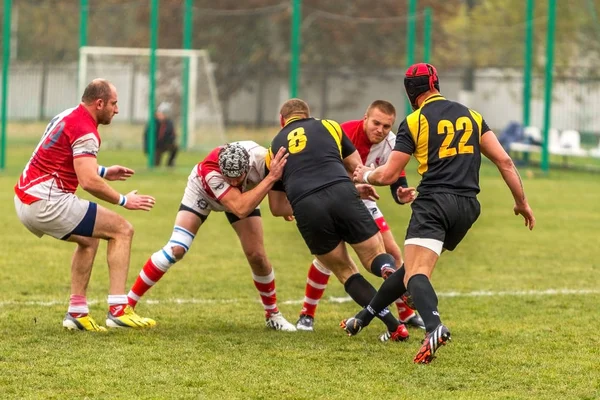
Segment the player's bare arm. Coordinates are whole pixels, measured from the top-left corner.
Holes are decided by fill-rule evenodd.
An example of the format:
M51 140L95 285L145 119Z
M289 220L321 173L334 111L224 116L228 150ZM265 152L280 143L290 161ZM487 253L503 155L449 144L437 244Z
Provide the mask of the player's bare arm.
M353 173L356 169L358 167L363 165L359 152L355 150L352 154L343 159L344 166L348 172L351 179L353 179ZM368 184L359 183L355 185L357 189L362 200L363 199L375 201L381 197L372 186Z
M132 191L126 195L122 195L106 183L98 174L98 166L96 158L92 157L79 157L74 159L73 165L80 185L83 189L97 198L113 204L121 205L130 210L143 210L148 211L153 207L155 200L152 196L144 195L138 195L136 191Z
M254 210L261 202L271 189L274 184L282 177L284 168L289 155L284 148L280 148L274 158L270 160L269 168L269 172L263 180L254 188L246 192L242 193L239 189L234 187L223 196L220 201L227 209L239 218L244 218Z
M276 154L270 161L268 166L269 172L265 178L267 180L271 180L273 184L278 181L282 178L283 174L284 168L286 164L289 154L285 148L281 147Z
M376 186L385 186L390 185L395 182L410 160L410 155L399 151L393 151L385 164L374 169L373 168L360 165L355 169L353 176L354 182L361 183L367 183Z
M272 190L268 194L269 207L273 216L278 217L283 217L287 220L291 220L285 217L293 216L293 211L291 206L284 191Z
M357 184L355 185L361 199L369 200L374 201L378 200L380 197L373 186L368 184Z
M407 204L415 200L416 198L416 189L413 187L399 187L396 192L397 197L401 203L402 204Z
M106 173L104 179L111 181L124 181L130 177L135 173L132 169L122 166L118 165L114 165L106 168Z
M344 157L343 161L345 168L351 176L358 166L363 166L362 161L360 155L358 151L354 151L354 152L345 158Z
M496 136L491 130L482 135L481 144L481 152L496 165L502 177L509 188L515 201L514 211L516 215L522 215L525 221L525 225L531 230L535 224L535 218L526 198L522 181L517 169L512 160L500 144Z

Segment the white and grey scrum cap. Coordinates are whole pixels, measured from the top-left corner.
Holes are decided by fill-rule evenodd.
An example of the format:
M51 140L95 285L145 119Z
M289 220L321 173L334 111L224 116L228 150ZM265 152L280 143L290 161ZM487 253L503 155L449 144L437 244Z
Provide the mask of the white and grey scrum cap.
M228 144L219 151L218 161L221 172L224 176L231 178L237 178L248 172L249 168L249 155L246 149L240 145L236 144Z

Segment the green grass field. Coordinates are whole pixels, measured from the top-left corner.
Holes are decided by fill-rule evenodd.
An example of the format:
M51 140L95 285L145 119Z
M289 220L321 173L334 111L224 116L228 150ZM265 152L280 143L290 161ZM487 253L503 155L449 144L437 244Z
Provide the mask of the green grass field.
M432 280L439 294L441 316L452 332L453 342L439 351L437 359L428 367L412 364L423 333L414 329L407 343L380 343L376 338L385 328L377 321L355 338L346 337L337 323L359 310L353 302L335 300L347 297L341 284L332 279L317 313L316 332L277 333L264 328L263 312L237 239L222 213L213 213L200 231L188 255L150 291L137 308L140 313L157 319L158 327L148 331L111 331L106 334L65 333L60 325L68 303L71 245L46 237L38 240L21 225L14 212L12 189L33 148L25 126L13 125L9 139L8 166L0 175L0 202L3 208L0 272L0 399L53 399L76 398L121 399L520 399L600 399L600 348L596 337L600 310L600 263L597 258L600 232L599 175L555 170L546 178L536 170L522 171L528 196L537 218L536 230L529 232L512 212L511 196L494 167L485 163L481 172L482 216L456 251L442 256ZM131 285L146 259L167 242L190 168L201 159L202 153L182 153L175 170L147 170L141 151L101 151L98 161L104 165L123 164L137 169L132 180L113 184L122 193L133 189L156 196L156 206L150 213L132 212L108 204L131 221L136 229L129 275ZM294 225L271 216L265 203L263 209L266 248L276 272L279 307L290 321L295 322L304 292L305 274L312 259ZM103 323L106 310L107 276L105 245L101 245L89 289L92 316ZM386 188L382 188L380 206L401 243L411 210L394 204ZM254 138L263 143L273 132L233 133L232 139ZM409 166L409 183L418 183L413 161ZM365 273L378 287L378 279Z

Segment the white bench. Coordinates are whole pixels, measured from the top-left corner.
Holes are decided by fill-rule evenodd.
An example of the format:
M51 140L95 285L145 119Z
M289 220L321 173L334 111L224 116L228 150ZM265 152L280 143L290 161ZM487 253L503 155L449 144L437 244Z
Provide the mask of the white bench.
M538 145L519 142L514 142L510 144L510 151L522 152L523 153L533 152L537 153L541 152L542 147Z
M600 158L600 142L598 146L599 147L594 148L588 151L590 156Z
M595 149L589 152L581 147L580 133L575 130L566 130L561 133L556 129L549 129L549 143L548 150L550 154L559 155L563 156L563 162L566 164L568 156L585 157L589 155L600 157L600 145ZM526 143L514 142L510 144L510 151L522 153L540 153L542 149L542 145ZM539 128L531 126L525 128L525 137L537 143L541 143L543 139Z

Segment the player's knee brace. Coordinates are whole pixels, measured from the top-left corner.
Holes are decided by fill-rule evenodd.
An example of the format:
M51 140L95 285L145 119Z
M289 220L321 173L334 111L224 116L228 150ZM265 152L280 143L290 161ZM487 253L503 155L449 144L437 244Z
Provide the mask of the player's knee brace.
M182 258L189 251L195 235L183 228L178 226L175 226L171 237L165 246L151 256L152 262L160 269L166 272L170 267Z
M395 269L395 260L393 256L387 253L382 253L374 258L371 264L371 272L378 277L382 277L382 268L388 268Z

